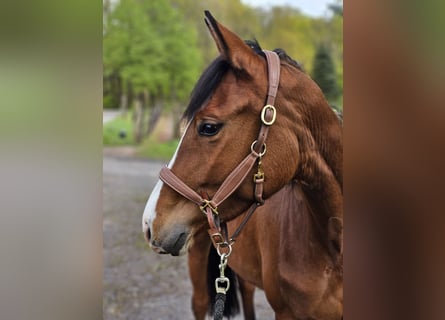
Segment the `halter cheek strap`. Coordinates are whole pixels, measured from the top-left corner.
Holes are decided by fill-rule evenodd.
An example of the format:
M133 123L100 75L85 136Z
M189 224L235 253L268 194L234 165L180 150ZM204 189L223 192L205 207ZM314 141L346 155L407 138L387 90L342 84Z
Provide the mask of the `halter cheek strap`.
M257 207L264 203L263 196L264 173L261 168L262 158L266 152L266 141L270 127L275 122L276 116L276 111L274 104L278 88L280 76L280 60L278 56L275 52L264 50L267 62L268 70L268 90L266 104L263 108L261 114L261 125L257 140L252 143L251 151L244 159L227 177L210 200L205 194L200 195L186 184L167 167L163 168L160 173L160 179L178 193L199 206L200 210L204 212L207 216L210 228L209 233L213 243L219 251L220 246L230 247ZM228 238L225 223L221 224L218 214L218 208L220 204L233 194L245 179L257 161L258 159L258 171L254 176L255 189L254 194L255 201L251 206L240 225L229 240Z

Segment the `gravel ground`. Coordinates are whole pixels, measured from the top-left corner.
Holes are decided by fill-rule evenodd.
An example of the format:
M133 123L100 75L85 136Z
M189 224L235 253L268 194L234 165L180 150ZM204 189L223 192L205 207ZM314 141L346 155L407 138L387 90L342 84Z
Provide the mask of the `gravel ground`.
M157 180L158 173L164 164L133 158L126 148L123 153L116 149L105 149L103 161L103 312L103 319L193 319L190 303L192 289L188 275L187 256L175 257L155 254L146 244L141 231L141 218L146 201ZM274 316L261 290L257 290L255 296L257 319L272 319ZM237 319L243 319L240 315Z

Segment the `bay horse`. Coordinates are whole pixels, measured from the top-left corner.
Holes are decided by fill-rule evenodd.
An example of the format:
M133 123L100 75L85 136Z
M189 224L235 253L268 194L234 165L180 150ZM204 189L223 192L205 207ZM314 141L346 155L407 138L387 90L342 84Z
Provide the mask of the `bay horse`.
M263 51L255 41L247 43L217 21L206 10L205 21L220 53L199 79L185 113L188 124L175 154L167 167L161 170L160 179L149 198L142 219L143 232L155 252L176 255L184 254L199 244L195 243L208 223L211 238L221 257L227 259L230 267L247 282L263 289L277 319L342 319L343 309L342 261L343 255L342 127L320 89L283 50Z

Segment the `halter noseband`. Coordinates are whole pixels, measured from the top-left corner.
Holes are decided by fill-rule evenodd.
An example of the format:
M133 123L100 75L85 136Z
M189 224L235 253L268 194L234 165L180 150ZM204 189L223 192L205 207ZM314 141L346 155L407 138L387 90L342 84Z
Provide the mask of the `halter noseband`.
M164 167L160 172L160 179L178 193L187 199L198 205L201 211L207 215L210 228L209 233L213 243L219 252L220 247L229 247L229 252L225 255L228 256L231 251L231 246L242 229L256 208L264 203L263 196L264 173L261 167L261 161L266 151L266 146L265 141L268 135L270 126L275 122L276 116L276 111L274 104L278 88L280 76L280 60L277 54L273 51L263 50L266 57L268 69L268 91L266 104L263 108L261 114L261 127L257 139L251 144L251 152L244 159L227 177L216 192L211 200L204 195L202 196L189 187L179 178L168 167ZM223 226L224 230L221 229L220 220L218 214L218 206L231 195L232 195L244 180L253 167L258 158L258 172L254 175L255 191L255 202L252 204L240 225L229 240L225 224Z

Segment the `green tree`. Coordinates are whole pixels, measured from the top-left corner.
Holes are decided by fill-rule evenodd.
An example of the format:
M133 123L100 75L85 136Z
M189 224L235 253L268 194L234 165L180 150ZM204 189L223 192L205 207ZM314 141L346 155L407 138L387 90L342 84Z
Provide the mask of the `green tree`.
M207 9L214 13L217 19L245 39L257 38L264 49L284 48L289 55L302 64L306 71L314 69L314 58L319 43L324 43L330 50L330 55L336 68L336 81L341 103L342 86L343 30L342 4L341 0L332 0L334 4L328 7L334 14L319 18L308 17L297 9L289 6L276 6L269 9L261 9L248 6L240 0L158 0L154 1L136 0L104 0L103 56L104 70L104 105L115 106L120 105L123 110L128 105L137 110L135 120L137 130L145 135L149 134L160 115L163 111L174 112L174 119L179 119L179 115L188 99L190 91L203 67L211 62L218 55L216 47L203 22L203 11Z
M335 2L337 3L329 4L328 7L333 13L335 15L343 17L343 6L339 1Z
M340 91L336 79L336 75L335 68L330 52L328 48L325 44L318 45L317 51L315 55L313 65L312 76L313 80L317 83L323 92L327 100L332 104L337 102L337 100L340 96Z
M196 46L196 33L185 24L177 10L171 6L167 0L148 1L132 0L120 0L104 20L103 57L105 79L114 79L120 84L121 106L133 105L135 136L136 141L140 142L144 135L150 134L162 111L169 105L185 98L185 93L190 91L200 69L200 53Z
M336 67L337 78L337 82L342 96L343 94L343 8L342 1L337 0L335 4L328 7L332 11L333 15L328 22L329 37L332 56L334 62Z
M203 65L208 65L218 54L215 44L203 22L204 18L203 10L209 10L214 14L216 19L245 39L250 39L254 36L259 36L260 32L260 18L255 9L245 5L239 0L169 0L172 6L178 9L181 14L192 28L197 32L198 36L197 45L201 53Z
M306 70L310 69L315 51L315 47L313 44L314 39L318 38L314 26L312 18L304 15L297 9L290 7L280 6L276 6L267 11L259 11L262 15L262 31L258 38L261 45L265 49L283 48L289 55L300 63Z

